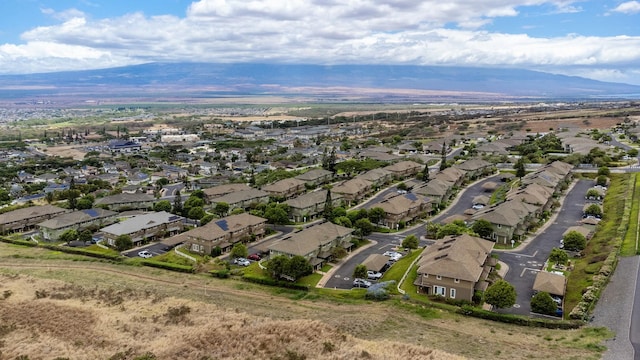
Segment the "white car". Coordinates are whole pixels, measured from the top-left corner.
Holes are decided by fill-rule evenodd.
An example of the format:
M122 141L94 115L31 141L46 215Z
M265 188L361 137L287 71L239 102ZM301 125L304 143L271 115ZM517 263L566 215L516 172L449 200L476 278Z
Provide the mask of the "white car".
M248 266L252 263L247 259L243 258L237 258L233 260L234 264L242 266Z
M472 209L476 210L480 210L480 209L484 208L484 205L480 204L474 204L472 207Z
M367 278L371 280L379 280L383 275L382 273L370 270L368 270L367 273Z
M386 251L383 255L389 257L391 261L398 261L403 255L397 252L393 251Z
M149 251L144 250L139 252L138 251L138 256L144 258L150 258L154 255L149 252Z

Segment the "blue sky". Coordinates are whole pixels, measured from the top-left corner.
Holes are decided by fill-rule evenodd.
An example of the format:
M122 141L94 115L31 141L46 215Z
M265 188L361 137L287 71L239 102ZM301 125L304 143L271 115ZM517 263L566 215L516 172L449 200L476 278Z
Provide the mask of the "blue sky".
M0 73L26 73L113 67L156 61L253 62L323 64L397 64L502 67L521 68L586 77L599 80L640 84L640 1L502 0L338 0L2 0L0 19Z

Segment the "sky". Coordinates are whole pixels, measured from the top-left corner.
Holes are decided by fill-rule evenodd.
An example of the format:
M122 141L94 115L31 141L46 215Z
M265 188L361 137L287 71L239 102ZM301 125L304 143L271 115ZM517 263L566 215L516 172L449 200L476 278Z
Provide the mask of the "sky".
M116 67L150 62L285 63L332 65L343 64L425 65L518 68L640 85L640 1L601 0L597 1L541 0L211 0L0 0L0 74L17 74Z

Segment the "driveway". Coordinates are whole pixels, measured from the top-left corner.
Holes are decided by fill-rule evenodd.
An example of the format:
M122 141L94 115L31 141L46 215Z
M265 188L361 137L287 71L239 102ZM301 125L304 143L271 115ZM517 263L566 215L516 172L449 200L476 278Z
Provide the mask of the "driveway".
M500 312L525 315L530 315L530 300L533 294L533 284L537 274L542 268L550 253L552 248L559 246L562 235L568 227L581 224L582 216L582 210L585 203L584 195L593 184L593 180L579 180L567 194L559 211L537 235L528 241L524 247L515 251L506 251L494 250L494 253L499 253L500 259L509 266L509 270L504 278L515 287L517 294L516 304L512 308L499 310Z

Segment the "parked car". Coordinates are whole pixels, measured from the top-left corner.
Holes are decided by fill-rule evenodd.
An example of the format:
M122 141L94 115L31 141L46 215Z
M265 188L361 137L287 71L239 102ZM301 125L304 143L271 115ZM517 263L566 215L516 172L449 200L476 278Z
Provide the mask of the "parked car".
M368 279L375 280L379 280L383 275L382 273L371 270L369 270L368 269L367 274Z
M250 255L246 258L249 260L257 261L261 260L261 256L257 253L255 253Z
M383 255L389 257L391 261L397 261L404 256L400 253L393 251L386 251Z
M138 256L144 258L150 258L154 255L149 252L149 251L144 250L139 252L138 251Z
M361 278L355 278L353 282L353 287L362 288L367 288L371 286L371 282Z
M237 265L244 266L248 266L251 264L249 260L244 258L237 258L235 259L234 259L233 263Z
M480 204L474 204L472 207L472 209L477 210L483 209L484 207L484 205Z

